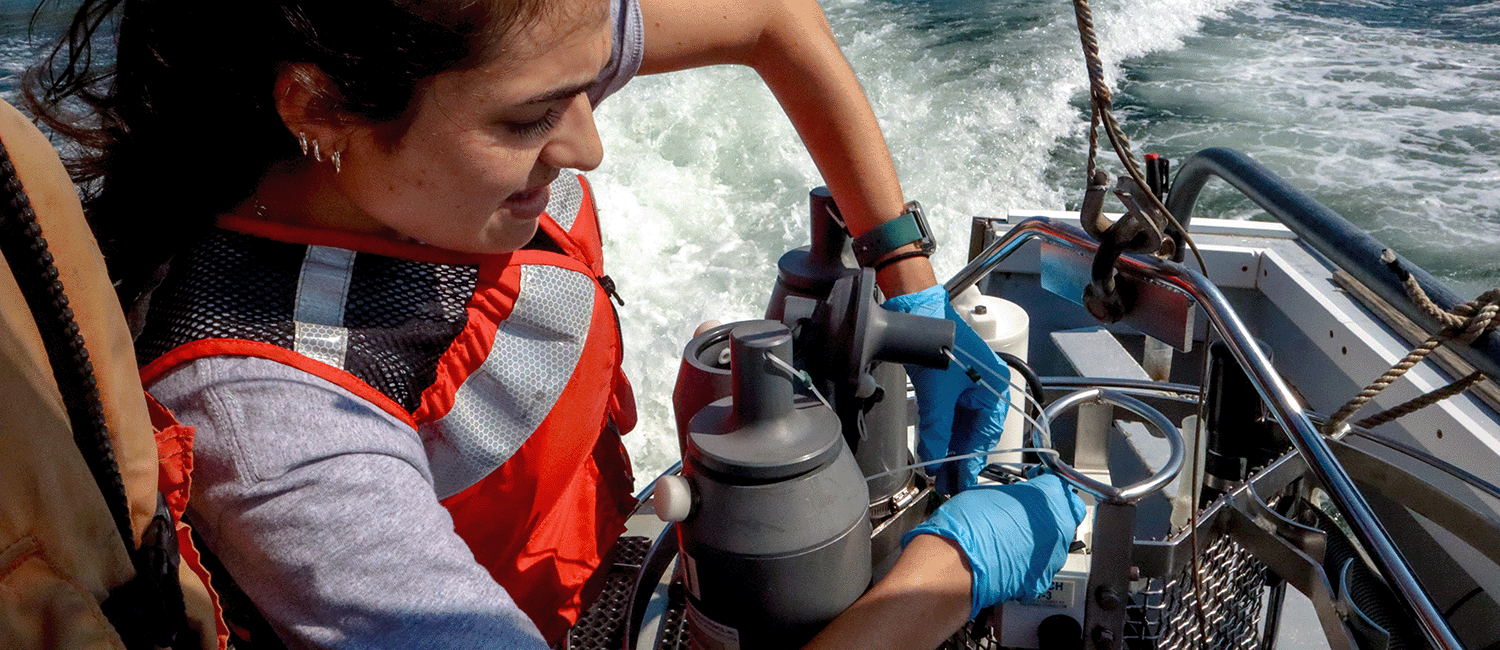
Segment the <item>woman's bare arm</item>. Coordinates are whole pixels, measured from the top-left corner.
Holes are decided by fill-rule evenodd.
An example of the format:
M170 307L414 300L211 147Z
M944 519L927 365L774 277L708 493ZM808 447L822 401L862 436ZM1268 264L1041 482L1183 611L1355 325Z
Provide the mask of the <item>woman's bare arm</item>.
M888 575L844 612L807 645L802 650L827 650L855 648L935 648L966 622L970 611L971 578L966 559L954 541L932 535L918 535L913 539Z

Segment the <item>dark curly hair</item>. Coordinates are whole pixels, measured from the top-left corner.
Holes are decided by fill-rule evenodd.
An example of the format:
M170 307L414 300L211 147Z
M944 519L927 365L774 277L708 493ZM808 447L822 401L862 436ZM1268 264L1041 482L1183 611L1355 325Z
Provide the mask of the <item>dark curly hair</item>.
M309 63L321 70L331 83L325 101L346 114L374 123L401 124L428 77L483 62L504 37L545 18L559 2L544 0L85 0L46 60L29 70L23 83L23 102L42 124L78 145L66 157L123 303L130 304L161 262L212 225L214 217L250 197L263 173L276 161L300 155L298 144L282 123L272 96L278 73L288 64ZM114 32L114 62L93 50L96 42Z

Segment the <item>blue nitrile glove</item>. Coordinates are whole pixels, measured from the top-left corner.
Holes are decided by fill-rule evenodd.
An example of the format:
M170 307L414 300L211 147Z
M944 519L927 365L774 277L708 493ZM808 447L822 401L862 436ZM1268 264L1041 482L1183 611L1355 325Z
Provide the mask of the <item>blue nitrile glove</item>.
M919 413L917 454L922 461L936 460L948 456L991 450L1001 438L1008 403L966 375L963 366L974 367L989 385L1008 395L1010 370L960 316L952 306L943 285L935 285L924 290L888 299L883 306L891 311L950 320L956 324L954 356L964 365L952 364L944 371L907 363L905 368L915 387ZM988 458L978 457L942 464L933 472L938 490L945 494L953 494L976 484L978 475L988 462Z
M982 608L1008 600L1031 600L1045 592L1064 563L1078 525L1086 515L1083 501L1056 474L1044 473L1036 478L1008 485L985 485L966 490L946 502L925 522L902 537L903 546L919 534L931 534L956 541L968 560L972 573L971 607L970 618L977 617Z

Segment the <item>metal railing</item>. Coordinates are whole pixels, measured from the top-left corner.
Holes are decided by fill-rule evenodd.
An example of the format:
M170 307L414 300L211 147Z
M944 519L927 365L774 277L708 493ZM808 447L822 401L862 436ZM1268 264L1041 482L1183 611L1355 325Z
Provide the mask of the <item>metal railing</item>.
M1242 320L1218 288L1204 276L1179 263L1148 257L1127 255L1120 258L1115 269L1127 276L1164 283L1188 294L1203 308L1212 327L1218 332L1309 467L1311 472L1346 518L1358 541L1369 553L1377 571L1392 588L1408 613L1417 621L1431 646L1444 650L1459 650L1463 647L1365 499L1327 445L1319 431L1300 406L1292 389L1274 369ZM944 285L952 296L978 281L1031 239L1039 239L1092 257L1099 244L1079 228L1039 216L1022 222L984 250Z
M1387 246L1244 154L1228 148L1208 148L1182 160L1165 205L1184 227L1188 227L1199 194L1208 181L1215 177L1222 179L1295 233L1297 237L1430 333L1443 328L1408 298L1398 274L1379 260ZM1490 377L1500 376L1500 332L1481 335L1468 346L1455 344L1448 346L1476 369ZM1433 303L1445 311L1467 302L1421 268L1398 255L1396 260L1419 284Z

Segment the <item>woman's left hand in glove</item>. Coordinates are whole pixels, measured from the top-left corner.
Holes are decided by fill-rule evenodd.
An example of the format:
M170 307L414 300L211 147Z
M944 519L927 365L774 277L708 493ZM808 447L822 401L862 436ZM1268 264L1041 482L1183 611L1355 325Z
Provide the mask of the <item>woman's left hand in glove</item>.
M919 414L917 454L922 461L992 450L1001 437L1008 403L990 389L974 381L959 364L950 364L945 371L907 363L905 368L915 388ZM1009 397L1010 370L960 316L952 306L943 285L935 285L924 290L889 298L882 306L892 311L949 320L955 323L955 357L978 372L988 386ZM986 457L975 457L942 464L932 471L938 490L945 494L954 494L977 483L978 474L988 462Z

